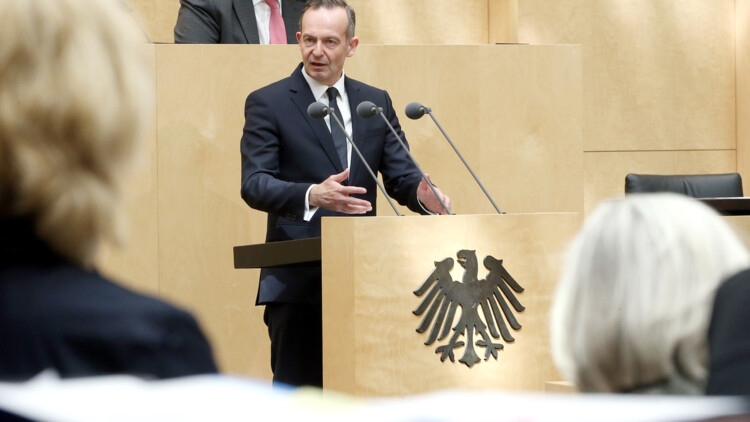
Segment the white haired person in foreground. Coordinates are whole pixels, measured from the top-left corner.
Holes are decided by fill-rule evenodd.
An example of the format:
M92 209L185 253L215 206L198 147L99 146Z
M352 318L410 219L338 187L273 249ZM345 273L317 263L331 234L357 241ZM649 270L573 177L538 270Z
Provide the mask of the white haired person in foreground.
M92 268L100 240L118 240L119 186L152 111L153 77L139 31L120 9L120 3L113 0L0 0L0 379L23 380L49 368L64 377L119 373L158 378L217 372L210 347L193 316L159 300L136 294L102 277Z
M622 199L605 201L588 217L573 243L559 283L551 314L551 334L553 357L560 372L583 392L619 392L653 394L700 394L704 392L708 368L707 331L715 292L722 281L750 264L750 254L726 222L714 211L697 200L674 194L631 194Z

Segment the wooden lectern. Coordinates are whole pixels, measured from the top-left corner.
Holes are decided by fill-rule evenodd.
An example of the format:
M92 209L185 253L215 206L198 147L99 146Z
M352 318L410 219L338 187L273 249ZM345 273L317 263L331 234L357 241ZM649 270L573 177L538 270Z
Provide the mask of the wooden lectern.
M324 389L365 396L405 395L452 388L471 389L544 390L546 382L560 379L552 361L548 336L549 310L565 248L580 225L580 215L576 213L540 213L532 214L324 218L320 243L322 263ZM455 257L458 250L474 250L479 261L478 279L484 279L489 272L481 263L487 255L503 260L503 266L524 289L517 297L526 310L514 313L523 328L510 331L516 341L507 343L501 339L492 339L504 345L496 360L491 357L471 367L458 362L464 347L455 349L455 362L441 360L435 348L446 343L446 338L427 346L428 333L417 333L422 317L413 313L423 299L413 293L435 269L435 262ZM264 262L241 260L267 246L241 246L235 248L235 266L239 269L248 265L261 266ZM454 280L462 280L464 270L457 262L450 274ZM308 240L305 245L288 244L292 248L315 248L316 240ZM484 348L475 345L476 353L484 359ZM298 260L300 255L298 251L288 255Z

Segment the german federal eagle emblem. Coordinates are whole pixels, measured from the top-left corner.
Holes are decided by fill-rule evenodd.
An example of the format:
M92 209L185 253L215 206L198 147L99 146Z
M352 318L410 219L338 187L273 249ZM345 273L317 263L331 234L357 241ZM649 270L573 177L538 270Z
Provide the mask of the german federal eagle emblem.
M508 329L505 320L515 330L522 328L507 302L519 313L525 309L516 298L513 291L520 293L524 290L513 278L503 266L502 261L488 255L483 262L485 267L489 270L486 279L478 280L478 263L475 250L459 250L457 254L457 260L464 269L463 282L453 280L451 273L455 261L450 257L434 263L435 268L414 294L420 297L425 295L417 308L413 313L418 316L425 314L416 332L423 333L431 327L428 338L424 344L428 346L447 337L452 327L452 334L447 344L438 346L435 352L441 354L440 359L444 362L446 358L450 358L451 362L455 362L454 349L464 346L463 356L458 360L470 367L481 361L475 350L475 345L484 348L484 359L488 360L490 356L498 359L498 351L503 349L503 344L492 341L501 337L507 344L515 340ZM457 324L453 324L459 305L461 309ZM480 306L484 320L479 315ZM462 335L466 341L458 341ZM477 341L473 340L476 333Z

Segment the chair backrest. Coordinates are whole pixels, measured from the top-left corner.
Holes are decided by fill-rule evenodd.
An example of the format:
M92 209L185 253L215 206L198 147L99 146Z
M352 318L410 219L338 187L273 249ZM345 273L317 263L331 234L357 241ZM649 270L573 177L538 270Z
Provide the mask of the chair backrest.
M625 181L625 193L646 192L670 192L679 193L696 198L737 197L742 197L743 193L741 176L737 173L727 174L678 175L627 174Z

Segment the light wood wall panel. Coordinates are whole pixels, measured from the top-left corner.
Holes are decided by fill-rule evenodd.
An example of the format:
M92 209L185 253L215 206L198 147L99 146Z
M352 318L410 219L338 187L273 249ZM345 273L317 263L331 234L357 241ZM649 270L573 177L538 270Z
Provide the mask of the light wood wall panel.
M481 144L478 150L482 179L488 189L506 212L539 212L580 211L582 204L582 112L580 50L578 46L503 46L484 48L484 53L490 53L494 47L508 52L502 55L486 54L478 60L482 96L478 105L465 105L471 114L478 113L481 119L478 123ZM475 190L472 198L483 200L480 190Z
M414 155L422 167L453 201L453 212L460 214L495 213L494 208L428 115L417 121L407 119L402 112L408 103L416 101L432 108L433 113L503 212L523 212L582 211L581 94L580 50L578 46L369 46L364 54L361 49L347 64L347 74L389 91ZM381 194L379 215L394 215Z
M488 12L489 24L489 43L518 43L518 0L489 0L489 8Z
M290 74L299 61L299 50L293 46L234 46L156 45L158 124L159 282L162 295L195 310L209 333L223 371L270 379L268 341L261 308L254 307L258 271L233 269L231 246L263 242L265 230L265 214L250 209L240 198L240 141L244 119L244 103L247 93ZM441 188L454 198L454 211L462 214L495 213L429 117L413 122L402 116L406 103L417 100L430 106L497 201L509 212L582 211L582 194L580 52L577 46L362 46L347 63L347 75L389 90L415 155ZM379 213L393 215L382 200Z
M584 205L586 214L590 213L600 201L608 198L624 196L625 176L629 173L662 174L683 174L726 173L736 171L735 161L736 155L734 150L720 150L718 151L660 151L606 152L585 152L584 157Z
M141 27L151 41L158 43L174 43L174 34L173 32L180 6L179 0L121 0L131 15Z
M535 44L581 44L583 48L584 145L585 151L733 149L735 144L734 0L565 0L521 0L518 9L519 41Z
M123 182L123 214L127 228L125 243L120 247L107 244L103 247L98 259L100 271L127 286L143 292L155 295L159 293L158 276L158 221L157 198L157 141L155 120L151 115L152 120L145 137L140 143L132 172ZM155 49L153 45L145 45L146 53L152 62L155 76ZM150 99L153 107L155 103L155 96Z
M349 4L353 7L357 15L357 34L362 43L378 44L488 44L488 0L462 0L458 3L450 1L432 0L348 0Z
M736 95L737 135L737 163L738 171L745 176L743 182L745 194L750 194L750 147L750 0L735 0L736 8L736 84L737 88Z
M357 34L363 43L372 44L437 44L448 45L471 44L486 44L490 42L515 42L516 29L515 6L518 0L462 0L458 2L446 0L349 0L350 5L355 9L357 16ZM172 43L174 39L173 31L179 9L179 0L124 0L126 7L152 40L161 43Z

